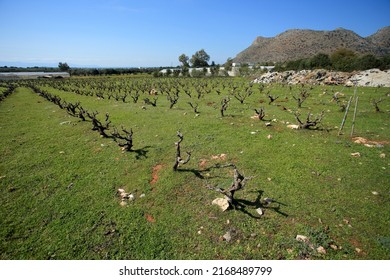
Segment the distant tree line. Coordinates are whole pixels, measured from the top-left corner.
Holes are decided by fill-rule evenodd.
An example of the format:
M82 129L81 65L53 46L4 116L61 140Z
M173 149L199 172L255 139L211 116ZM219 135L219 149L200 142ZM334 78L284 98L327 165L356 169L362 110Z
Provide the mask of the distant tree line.
M310 58L306 58L284 62L275 64L274 71L298 70L323 68L324 69L348 72L359 70L365 70L374 68L378 68L382 70L390 69L390 55L382 57L377 57L371 54L359 55L348 49L339 49L329 55L322 53L320 53Z
M155 71L159 71L164 68L162 67L139 68L133 67L135 68L69 68L64 68L62 64L62 68L58 67L37 67L39 66L31 67L24 67L6 66L0 67L0 72L55 72L64 71L69 73L73 76L90 76L109 75L113 75L136 74L140 74L142 73L151 74Z
M115 75L136 74L141 74L143 73L150 74L157 70L156 69L160 70L164 68L160 67L157 67L159 68L152 67L154 68L73 68L70 70L70 74L76 76L90 76L111 75Z

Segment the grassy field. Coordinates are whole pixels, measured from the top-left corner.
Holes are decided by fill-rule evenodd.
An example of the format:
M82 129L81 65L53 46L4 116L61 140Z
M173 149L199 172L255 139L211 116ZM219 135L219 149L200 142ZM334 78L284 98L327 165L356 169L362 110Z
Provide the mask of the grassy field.
M337 90L344 95L341 102L345 103L354 93L354 88L322 86L304 87L311 94L299 110L293 96L302 90L302 86L252 85L244 78L180 79L163 78L108 77L104 78L72 78L68 80L21 82L13 93L0 102L0 259L390 259L390 186L389 182L390 106L388 88L357 88L359 98L354 135L370 140L371 147L353 142L350 136L354 102L351 107L342 135L337 136L344 113L331 97ZM71 103L79 102L88 111L99 111L98 117L103 123L105 112L109 113L111 126L133 129L133 151L125 152L110 138L103 138L94 130L90 121L71 116L62 108L33 92L31 85ZM254 176L243 189L236 192L238 207L223 211L211 201L223 195L206 187L210 185L227 188L233 180L233 170L227 163L234 163L244 176ZM287 124L297 124L293 112L300 111L302 121L310 111L314 116L323 111L324 116L317 129L291 130ZM179 129L184 136L181 146L182 152L191 151L191 160L174 172L176 133ZM118 192L121 187L136 198L123 207ZM266 121L250 118L259 107L264 107ZM229 96L231 100L223 118L220 113L221 100ZM177 87L179 98L171 109L167 96L175 95ZM370 99L385 100L379 104L381 111L376 113ZM252 91L242 104L234 96ZM156 107L144 103L144 99L158 98ZM266 92L280 97L270 105ZM131 93L124 102L113 97ZM199 104L196 114L188 103ZM307 236L306 242L296 240L297 235ZM136 104L132 99L138 89L139 96ZM156 96L148 95L151 89L158 91ZM263 208L264 215L257 214L256 208ZM264 198L272 198L273 202L267 205ZM5 91L8 84L2 83L0 90ZM360 157L350 156L359 151Z

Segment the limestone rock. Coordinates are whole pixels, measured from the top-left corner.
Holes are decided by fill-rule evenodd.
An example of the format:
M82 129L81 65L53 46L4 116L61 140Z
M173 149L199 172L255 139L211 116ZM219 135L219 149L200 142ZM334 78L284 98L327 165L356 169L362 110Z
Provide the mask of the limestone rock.
M297 235L296 238L297 241L305 242L305 243L309 242L309 240L307 236L301 235Z
M230 231L226 232L223 236L223 238L226 242L230 242L232 238L231 235Z
M299 125L298 125L291 124L287 125L287 128L293 129L297 129L295 130L299 129Z
M320 246L316 249L318 253L322 254L326 254L326 249L322 246Z
M212 205L216 205L219 206L222 211L226 211L229 207L229 203L227 199L225 198L217 198L212 201Z
M257 213L261 216L265 214L264 213L263 211L260 207L256 209Z

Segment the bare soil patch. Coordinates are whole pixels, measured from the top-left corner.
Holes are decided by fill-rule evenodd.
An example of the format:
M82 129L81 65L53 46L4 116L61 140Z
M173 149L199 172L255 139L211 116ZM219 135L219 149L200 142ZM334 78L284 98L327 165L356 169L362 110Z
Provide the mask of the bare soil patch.
M152 180L150 182L151 185L155 184L156 182L157 184L158 178L159 180L158 173L162 168L163 166L162 164L158 164L154 166L152 170Z

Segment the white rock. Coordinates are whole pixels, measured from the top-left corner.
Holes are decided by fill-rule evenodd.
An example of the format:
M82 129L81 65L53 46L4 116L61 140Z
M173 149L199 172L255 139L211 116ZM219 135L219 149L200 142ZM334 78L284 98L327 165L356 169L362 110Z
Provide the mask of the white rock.
M366 144L363 145L370 148L375 147L375 145L366 143Z
M297 235L296 238L297 241L308 242L309 240L307 236L301 235Z
M290 124L286 126L288 127L286 128L295 129L299 129L299 125Z
M363 251L361 249L356 247L355 250L357 253L361 253Z
M386 157L385 153L382 153L378 156L381 158L385 158Z
M273 125L269 122L267 122L266 121L265 126L271 126Z
M141 194L140 197L141 198L145 197L145 194Z
M261 216L265 213L263 211L260 207L256 209L257 213Z
M120 195L123 199L128 198L129 194L125 192L121 192Z
M272 139L272 135L270 133L268 136L267 134L267 139Z
M320 246L316 249L318 253L322 254L326 254L326 251L324 247L322 246Z
M230 242L232 237L231 238L231 234L229 230L228 232L226 232L223 236L224 240L228 242Z
M225 198L217 198L212 201L212 205L218 205L221 209L222 211L226 211L229 207L229 203L227 199Z
M359 157L362 155L358 152L354 152L356 153L351 153L351 156L354 157Z
M372 191L373 196L374 195L378 195L379 193L376 191Z
M333 250L337 250L338 248L338 246L333 244L330 245L330 246Z

